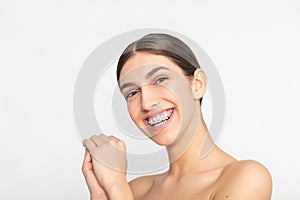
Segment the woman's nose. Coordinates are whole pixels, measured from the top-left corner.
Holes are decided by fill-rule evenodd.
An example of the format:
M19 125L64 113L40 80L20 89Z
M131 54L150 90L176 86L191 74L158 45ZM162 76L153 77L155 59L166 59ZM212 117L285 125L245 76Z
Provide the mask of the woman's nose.
M154 106L158 105L158 100L157 93L155 92L151 89L151 85L146 85L142 87L141 92L141 106L143 111L147 111L151 110Z

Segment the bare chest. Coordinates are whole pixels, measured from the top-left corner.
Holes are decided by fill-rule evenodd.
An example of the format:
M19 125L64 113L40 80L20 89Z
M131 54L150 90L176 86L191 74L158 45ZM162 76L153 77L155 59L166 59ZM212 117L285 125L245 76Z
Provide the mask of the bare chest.
M194 190L186 186L184 187L178 187L168 190L162 190L158 188L154 188L149 191L144 197L143 200L152 200L156 199L165 200L181 200L185 199L194 200L211 200L211 192L208 190L204 190L200 191L198 190Z
M184 199L195 200L211 200L212 195L215 187L216 178L211 176L195 176L193 177L186 177L180 180L169 180L161 179L155 180L152 186L143 199L148 200L158 199L169 200L180 200Z

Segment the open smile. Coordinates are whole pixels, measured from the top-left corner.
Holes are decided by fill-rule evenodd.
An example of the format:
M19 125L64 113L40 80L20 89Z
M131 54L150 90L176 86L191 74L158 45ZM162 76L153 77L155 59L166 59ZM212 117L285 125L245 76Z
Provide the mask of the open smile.
M148 128L152 131L156 131L154 132L160 131L172 116L174 111L174 108L170 108L162 111L158 113L156 113L146 117L144 120L144 122Z

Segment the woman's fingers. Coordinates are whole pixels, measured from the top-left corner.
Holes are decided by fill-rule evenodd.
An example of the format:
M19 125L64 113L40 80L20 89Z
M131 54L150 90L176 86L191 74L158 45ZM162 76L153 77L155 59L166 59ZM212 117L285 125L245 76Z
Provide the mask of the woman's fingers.
M94 140L89 139L85 139L83 142L83 144L89 152L93 152L93 150L98 146L92 141Z
M119 147L121 150L126 151L126 147L125 143L121 140L113 136L109 136L107 137L111 140L109 141L113 141L115 145Z
M127 168L126 151L126 146L124 142L116 137L112 136L107 136L103 134L99 134L101 135L95 135L90 138L83 141L83 144L86 148L89 153L92 160L92 164L95 170L95 164L103 164L114 169L118 169L122 171L123 171Z
M87 170L92 170L92 159L90 154L86 149L85 152L83 163L82 170L83 172Z
M82 167L82 171L85 177L86 176L90 176L90 173L94 171L91 170L93 170L92 159L90 154L86 149L85 154Z
M103 134L99 134L101 135L93 135L90 139L94 142L96 146L100 146L100 147L104 144L108 142L109 142L109 140L107 136Z
M82 171L91 195L91 197L97 197L100 199L107 200L107 198L106 194L104 190L99 183L94 173L93 168L92 162L92 158L89 152L86 149L83 162Z
M102 188L107 191L117 182L126 182L127 159L125 151L126 147L124 142L113 136L107 136L103 134L97 136L95 135L90 138L83 141L83 145L85 146L87 151L85 156L83 169L87 172L85 176L87 182L89 187L90 191L100 191L93 188L96 184L95 180L98 181L98 185ZM88 173L92 171L94 173Z
M120 149L124 151L126 151L126 147L125 143L121 140L117 138L114 136L107 136L103 134L99 134L101 135L94 135L89 139L87 139L83 141L83 145L87 148L89 152L93 152L93 150L97 147L101 147L105 144L109 142Z

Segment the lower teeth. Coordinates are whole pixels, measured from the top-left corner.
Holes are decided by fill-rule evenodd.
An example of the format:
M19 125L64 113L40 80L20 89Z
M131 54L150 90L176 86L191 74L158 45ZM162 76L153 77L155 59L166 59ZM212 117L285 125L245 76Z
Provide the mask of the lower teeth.
M167 120L168 119L164 120L158 123L151 125L149 126L155 127L160 126L166 122Z

